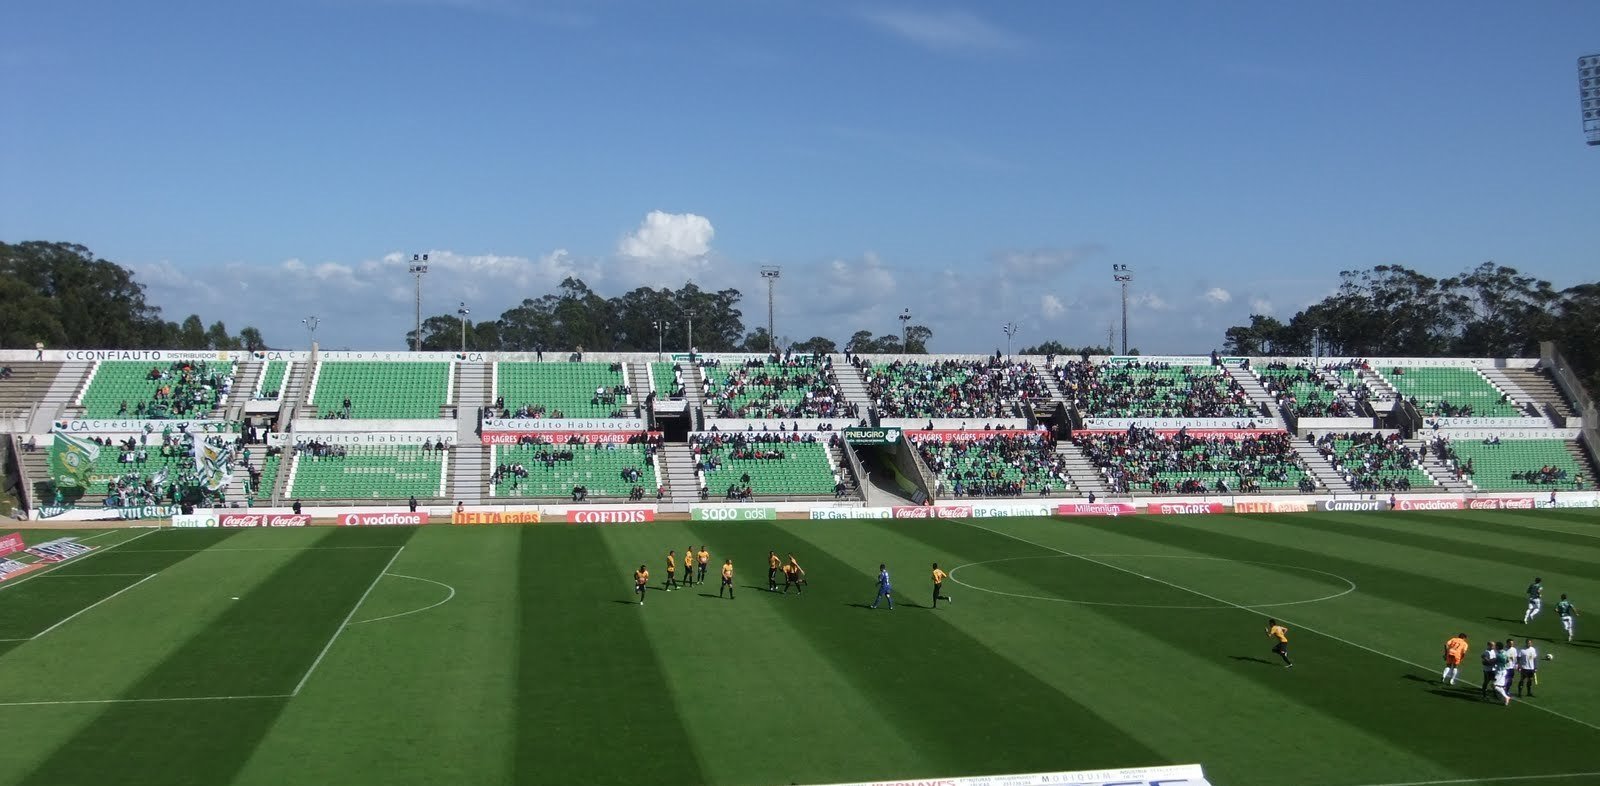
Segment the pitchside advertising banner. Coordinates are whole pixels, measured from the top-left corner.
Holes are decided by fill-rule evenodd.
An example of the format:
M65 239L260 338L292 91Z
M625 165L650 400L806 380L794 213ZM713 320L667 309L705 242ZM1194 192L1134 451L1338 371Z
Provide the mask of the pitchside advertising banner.
M452 512L451 523L455 525L502 525L535 524L542 522L542 514L536 510L508 510L504 511L464 511Z
M1467 509L1472 510L1534 510L1541 506L1538 498L1530 497L1485 498L1472 498L1467 500Z
M566 513L566 519L567 523L584 524L613 524L642 523L655 521L656 510L650 509L631 509L579 510L569 509Z
M809 511L811 520L881 519L894 518L894 509L890 507L856 507L854 508L814 508Z
M425 525L429 523L430 517L427 512L415 512L398 511L394 512L370 513L344 513L338 515L337 522L339 526L414 526Z
M1300 501L1287 501L1283 502L1265 501L1236 501L1232 507L1232 512L1237 513L1255 514L1262 513L1300 513L1307 512L1312 508L1308 502Z
M891 509L893 518L903 519L960 518L973 518L973 508L969 505L940 505L938 506L896 506Z
M1136 514L1140 511L1135 504L1127 503L1068 503L1057 506L1056 514L1062 516L1116 516Z
M569 443L575 438L584 443L593 444L625 444L645 432L616 431L598 432L511 431L500 431L492 432L485 430L481 436L481 443L487 445L499 445L516 444L524 437L561 444ZM649 438L657 438L661 436L661 432L647 432Z
M35 510L35 518L46 519L70 515L71 520L134 520L167 518L181 513L181 507L174 505L162 505L127 507L84 507L44 505Z
M777 512L775 508L765 507L750 507L721 505L713 506L698 506L691 506L691 520L696 521L745 521L776 520Z
M1316 503L1316 510L1323 512L1364 512L1385 511L1391 509L1387 500L1368 499L1366 500L1324 500Z
M1154 503L1147 505L1147 512L1155 514L1170 515L1219 514L1226 512L1226 507L1223 503L1215 502L1192 502L1190 503Z
M636 432L644 431L646 423L640 418L601 418L583 419L549 418L497 419L491 418L482 420L482 431L545 432L629 431Z
M1431 511L1462 510L1466 508L1466 500L1462 498L1434 499L1422 499L1400 498L1395 502L1393 509L1401 511Z
M1133 426L1155 430L1200 429L1223 430L1273 430L1265 428L1274 424L1274 420L1265 416L1257 415L1253 417L1227 418L1086 418L1084 422L1085 430L1125 431Z

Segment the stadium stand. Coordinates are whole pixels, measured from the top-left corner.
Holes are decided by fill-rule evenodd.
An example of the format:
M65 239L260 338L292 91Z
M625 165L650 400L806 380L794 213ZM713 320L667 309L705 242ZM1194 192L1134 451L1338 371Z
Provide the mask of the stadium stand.
M1200 365L1175 366L1164 363L1095 364L1081 361L1071 361L1055 365L1055 372L1064 392L1084 417L1121 418L1263 418L1265 414L1250 402L1247 393L1218 366Z
M441 481L448 450L426 450L422 445L329 445L312 440L297 445L291 472L292 481L288 493L291 498L355 500L403 500L413 496L420 498L438 498L441 494Z
M1351 434L1324 434L1313 440L1319 453L1330 461L1345 480L1355 491L1405 491L1430 487L1436 484L1422 467L1422 456L1406 444L1399 433L1385 435L1377 432Z
M997 497L1030 495L1047 496L1072 489L1063 458L1055 451L1054 441L1045 433L1027 432L1012 434L998 434L951 440L929 435L909 435L924 461L939 479L936 492L939 497L948 494L958 497Z
M1292 367L1282 362L1273 362L1264 367L1252 369L1265 388L1287 413L1299 417L1360 417L1360 401L1366 400L1371 393L1355 378L1353 369L1337 367L1313 368L1303 363Z
M1253 435L1199 438L1183 434L1163 434L1148 429L1132 428L1125 431L1084 433L1074 436L1074 441L1103 475L1107 487L1118 493L1148 492L1159 493L1251 493L1265 491L1312 491L1312 485L1285 432Z
M962 360L907 361L898 360L878 365L859 357L851 361L861 370L868 394L882 418L1005 418L1022 416L1020 405L1037 400L1048 400L1053 397L1048 383L1031 364L992 359L982 361Z
M631 416L633 410L623 366L619 363L591 362L497 363L496 404L506 417L527 418L617 418Z
M825 444L813 433L806 434L758 432L710 432L690 436L690 444L703 496L730 499L749 499L759 496L829 496L843 493L842 477L834 470Z
M781 360L774 356L764 360L753 359L737 366L729 367L714 363L703 364L702 371L706 374L705 399L719 418L825 418L854 416L856 408L844 399L833 376L831 359L825 356L796 356Z
M119 418L160 419L205 417L215 409L219 401L231 388L234 364L230 362L181 361L165 364L137 361L100 361L81 400L85 417L106 419Z
M1510 397L1493 386L1474 369L1459 367L1395 367L1385 370L1380 366L1377 371L1403 397L1414 405L1425 415L1435 417L1521 417L1526 415Z
M497 498L570 498L574 501L584 501L592 498L629 499L656 498L658 482L653 464L655 447L641 442L629 444L589 444L582 442L554 444L527 439L521 444L496 446L493 455L494 469L490 479L493 496Z
M259 470L252 472L248 469L244 470L252 477L249 497L258 503L270 500L275 487L282 463L280 453L273 452L262 458Z
M1445 456L1459 466L1475 487L1483 491L1569 490L1587 490L1593 488L1593 478L1586 473L1584 465L1571 449L1573 443L1558 439L1500 439L1493 437L1481 440L1444 440Z
M663 399L684 398L686 393L685 377L687 372L680 364L665 362L652 362L651 367L654 389L658 397Z
M277 360L266 361L262 374L260 385L254 396L257 400L276 400L281 394L283 385L291 365L291 361Z
M431 419L440 417L440 409L447 401L451 364L446 362L322 361L318 367L313 403L321 417L360 419Z

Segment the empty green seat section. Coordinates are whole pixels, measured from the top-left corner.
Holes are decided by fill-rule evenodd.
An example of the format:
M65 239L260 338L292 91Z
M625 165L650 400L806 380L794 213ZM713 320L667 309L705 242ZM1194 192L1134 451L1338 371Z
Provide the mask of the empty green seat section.
M499 363L496 396L504 399L504 406L514 417L526 407L523 416L536 417L586 418L629 417L633 415L627 395L616 391L627 384L620 365L601 362L534 362L530 363Z
M1471 461L1470 479L1480 491L1512 491L1542 489L1575 489L1581 479L1583 489L1594 489L1593 479L1569 450L1569 442L1559 439L1503 440L1498 444L1486 445L1480 440L1457 440L1450 443L1458 462L1463 465Z
M317 457L305 450L298 455L293 485L289 490L289 497L296 499L350 499L403 501L414 495L419 498L436 498L440 496L440 485L446 453L442 451L424 451L420 445L352 446L346 446L346 455Z
M674 392L675 364L668 362L652 362L651 366L654 389L659 399L670 398ZM685 388L693 378L694 379L692 367L686 365L682 372Z
M347 397L351 402L350 419L435 419L440 417L440 408L445 404L452 366L447 362L323 361L317 371L317 382L313 401L319 417L340 416L344 413L343 402Z
M234 369L233 362L181 361L177 362L101 361L82 399L86 418L96 419L119 418L202 418L210 415L225 390L231 386Z
M269 456L262 460L259 486L251 492L250 497L257 502L270 500L281 466L281 454ZM241 468L236 471L236 475L241 475L247 479L249 475Z
M500 466L507 468L491 482L494 498L570 498L575 485L586 487L590 501L600 497L627 498L635 485L642 486L649 498L654 498L657 481L654 468L646 464L646 447L642 445L559 444L555 445L503 445L495 447L491 477ZM637 484L623 477L623 471L636 468L641 474ZM526 478L511 470L521 464ZM547 464L546 457L557 458ZM571 453L571 459L559 458Z
M255 398L262 400L275 400L280 396L291 362L282 360L271 360L266 363L262 373L262 382Z
M1419 410L1429 417L1526 417L1513 400L1502 400L1502 394L1474 369L1453 367L1387 368L1378 367L1379 373L1407 400L1415 399Z
M833 494L835 481L825 446L819 442L755 443L741 449L730 445L715 446L702 441L693 445L697 462L702 466L714 457L720 464L719 468L704 470L704 477L708 494L712 499L724 497L730 484L743 488L742 477L748 473L753 494L759 496L820 496ZM745 450L760 452L782 451L785 458L736 458L735 454Z

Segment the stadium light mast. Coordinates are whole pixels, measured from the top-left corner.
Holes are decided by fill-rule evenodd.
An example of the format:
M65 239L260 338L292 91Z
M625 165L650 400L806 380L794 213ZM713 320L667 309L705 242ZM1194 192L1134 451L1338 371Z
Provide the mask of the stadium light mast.
M411 263L407 271L415 277L415 324L414 351L420 352L422 336L421 329L421 288L422 278L428 271L429 254L413 254Z
M320 323L320 319L315 314L302 319L301 322L308 330L310 346L313 348L315 347L315 332Z
M661 319L657 319L652 322L653 327L658 331L658 362L663 359L664 349L664 334L671 326L671 322Z
M467 308L464 302L461 302L457 312L460 318L461 324L461 352L465 353L467 349L467 319L471 310Z
M902 352L909 354L908 345L908 326L912 316L908 308L904 308L901 314L897 317L901 323L902 327Z
M1008 322L1003 325L1003 330L1007 339L1007 360L1010 361L1012 352L1012 339L1021 330L1015 322Z
M1600 146L1600 53L1578 58L1578 70L1580 93L1580 100L1586 144L1590 146Z
M777 266L763 266L760 271L761 277L766 280L768 292L768 326L769 352L778 352L775 328L775 284L781 276L781 268Z
M1126 264L1113 264L1114 281L1120 284L1121 288L1121 355L1127 355L1129 350L1128 343L1128 285L1133 279L1132 272Z
M693 309L685 309L688 349L691 363L695 363L695 349L693 339L693 320L695 313Z

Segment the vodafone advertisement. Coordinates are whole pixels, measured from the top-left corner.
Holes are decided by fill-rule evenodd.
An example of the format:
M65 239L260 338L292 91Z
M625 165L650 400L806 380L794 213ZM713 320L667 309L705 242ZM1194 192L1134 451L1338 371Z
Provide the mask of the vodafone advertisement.
M429 524L429 514L425 512L401 512L367 513L346 513L337 515L337 523L341 526L413 526Z
M1057 506L1056 515L1065 516L1116 516L1137 514L1139 511L1136 505L1128 503L1068 503Z
M962 518L970 518L974 515L972 506L953 505L955 506L893 506L892 511L893 518L902 519Z
M1157 503L1149 506L1149 512L1165 515L1219 514L1225 512L1225 504L1214 502L1199 502L1197 503Z
M524 437L532 438L541 444L548 442L558 445L571 444L573 440L588 444L626 444L639 436L640 432L617 431L611 432L561 432L539 431L484 431L481 436L481 443L487 445L501 445L516 444ZM657 438L661 436L661 432L649 432L648 437Z
M1463 498L1440 499L1415 499L1401 498L1396 500L1393 509L1400 511L1427 511L1460 510L1466 509L1466 502Z
M567 510L566 516L567 523L584 524L644 523L655 521L655 509L617 509L603 510Z
M278 514L224 513L216 516L216 526L224 528L290 527L304 527L310 525L311 515Z
M1509 498L1479 498L1467 500L1467 509L1472 510L1535 510L1538 506L1538 500L1534 497L1513 497Z

